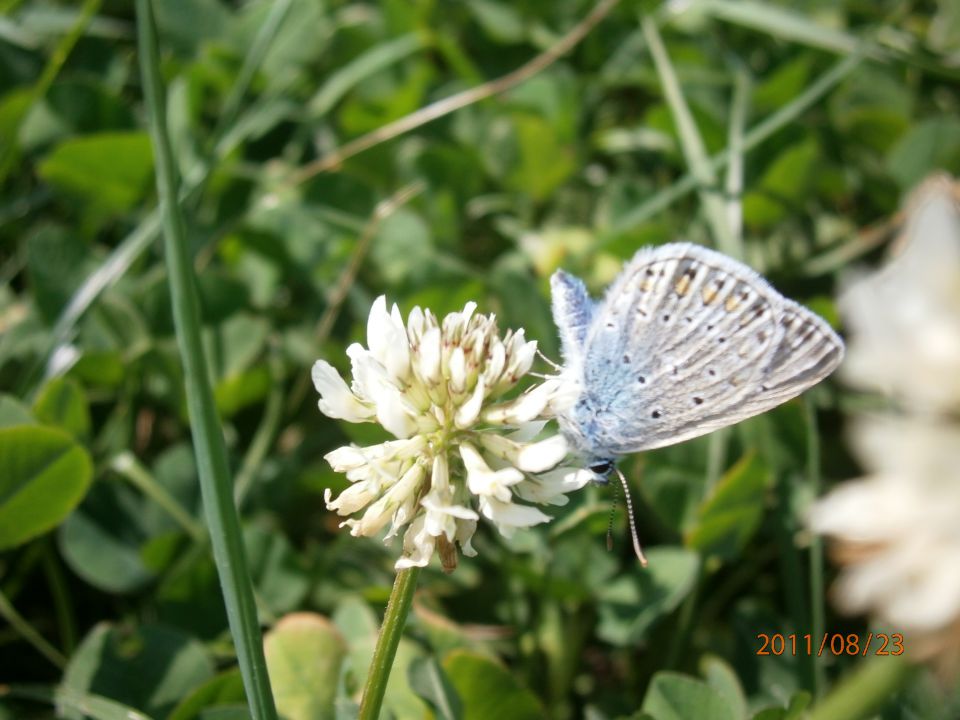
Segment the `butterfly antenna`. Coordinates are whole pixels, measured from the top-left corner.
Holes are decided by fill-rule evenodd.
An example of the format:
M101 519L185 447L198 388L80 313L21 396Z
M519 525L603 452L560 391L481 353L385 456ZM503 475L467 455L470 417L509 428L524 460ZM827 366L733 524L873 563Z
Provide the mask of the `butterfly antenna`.
M615 468L623 489L628 515L630 529L635 553L642 566L646 567L648 563L640 544L636 526L631 497L626 480L622 472L619 468Z
M606 542L608 553L613 549L612 531L613 527L614 517L617 505L617 495L615 494L612 501L608 524L608 528L606 536ZM617 493L619 493L621 489L617 488Z
M554 362L547 357L537 348L536 350L536 354L556 371L560 371L563 369L562 366Z

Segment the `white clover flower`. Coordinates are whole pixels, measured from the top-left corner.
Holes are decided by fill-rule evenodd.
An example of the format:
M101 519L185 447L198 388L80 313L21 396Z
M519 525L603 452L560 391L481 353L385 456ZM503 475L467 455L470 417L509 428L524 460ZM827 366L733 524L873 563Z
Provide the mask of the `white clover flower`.
M832 539L833 555L844 567L832 591L835 604L844 612L869 614L905 636L914 657L942 655L947 641L956 645L960 617L960 428L926 419L870 417L857 419L852 437L854 451L870 474L865 478L844 483L811 506L809 521L811 529Z
M841 303L850 334L844 374L850 384L885 391L897 400L897 405L881 415L855 417L851 424L852 449L867 472L867 477L843 483L812 506L807 520L811 529L832 539L832 550L844 567L833 590L834 602L844 611L869 614L905 637L914 659L936 659L941 666L960 661L960 419L960 216L952 180L940 175L924 183L910 202L902 250L886 267L852 286Z
M562 435L540 438L545 422L568 401L556 380L548 380L514 399L502 399L530 369L535 358L536 342L526 340L522 329L500 337L494 316L477 315L475 302L439 321L430 311L414 307L405 324L396 305L388 312L383 295L372 304L367 327L367 349L356 343L347 348L354 376L349 387L329 363L318 359L311 373L320 396L319 408L327 416L353 422L377 422L397 439L370 447L344 446L325 455L333 470L345 473L352 485L333 500L329 489L324 497L328 508L343 516L362 514L343 522L354 536L374 536L388 526L387 541L404 530L402 555L395 567L425 566L436 551L447 572L457 566L457 547L468 557L476 554L470 543L481 514L507 536L517 529L548 521L550 517L529 503L560 505L567 503L566 493L583 487L593 477L587 470L559 466L568 453Z
M900 243L901 252L880 271L855 282L840 300L840 307L850 330L846 360L841 370L848 384L888 393L910 409L925 412L953 411L960 407L960 244L960 214L954 182L945 176L935 176L921 185L908 202L906 228Z

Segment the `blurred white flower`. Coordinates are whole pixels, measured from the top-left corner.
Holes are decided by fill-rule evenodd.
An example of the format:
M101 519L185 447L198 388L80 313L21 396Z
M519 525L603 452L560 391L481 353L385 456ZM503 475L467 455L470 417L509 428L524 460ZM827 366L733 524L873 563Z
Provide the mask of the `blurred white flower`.
M398 439L368 447L344 446L325 455L334 470L345 473L352 485L333 500L329 489L325 497L328 508L343 516L364 512L343 522L355 536L373 536L389 525L387 540L404 530L402 555L395 567L425 566L436 551L446 571L457 566L457 545L466 556L475 554L470 542L481 514L494 523L503 535L551 519L529 503L563 505L566 493L584 486L593 476L586 470L558 466L568 451L561 435L536 439L545 424L536 420L553 416L564 401L558 382L551 379L508 401L501 398L532 368L537 343L525 339L522 329L500 337L494 316L476 315L474 302L440 320L416 306L404 322L396 305L388 312L383 295L374 302L368 319L366 348L356 343L348 348L353 378L350 387L329 363L318 359L311 372L323 414L351 422L376 421Z
M906 228L901 251L885 268L852 286L841 303L850 333L844 374L850 384L888 392L898 403L887 414L855 417L851 424L851 446L868 475L842 484L810 507L809 527L831 538L833 554L844 567L832 592L838 608L853 613L868 613L895 632L902 633L914 659L936 658L942 665L960 659L960 416L960 216L952 180L940 176L923 183L908 206Z
M905 232L900 243L901 252L879 272L855 282L839 301L850 332L846 362L841 370L850 385L889 393L910 410L941 412L960 409L960 210L953 181L946 176L935 176L921 185L908 204Z
M833 539L833 554L844 567L832 591L835 604L844 612L870 614L907 639L912 656L939 654L942 644L960 625L960 433L960 428L924 419L871 417L858 419L852 438L855 453L870 474L865 478L844 483L813 505L810 515L810 528Z

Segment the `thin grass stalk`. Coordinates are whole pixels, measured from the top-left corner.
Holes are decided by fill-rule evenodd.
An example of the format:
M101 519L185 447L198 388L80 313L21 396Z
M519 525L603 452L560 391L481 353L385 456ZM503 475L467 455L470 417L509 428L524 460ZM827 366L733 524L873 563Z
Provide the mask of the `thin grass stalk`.
M727 149L730 159L725 180L725 208L732 241L731 247L723 251L741 261L745 260L743 237L743 203L742 199L744 184L744 151L743 142L751 91L751 81L747 69L738 64L734 69L734 84L729 123Z
M378 720L390 673L416 587L420 567L411 567L397 572L385 613L366 681L359 711L358 720Z
M49 378L53 373L52 360L59 348L69 341L77 323L104 290L120 279L154 240L160 231L160 214L154 210L112 250L106 259L81 285L73 294L58 318L42 355L47 365L46 374ZM262 63L277 34L290 4L284 1L275 3L267 19L259 30L244 61L243 67L230 90L224 106L224 115L238 116L234 106L247 92L256 71ZM196 200L200 195L217 162L231 152L244 138L230 132L231 124L220 124L211 145L215 148L212 158L203 165L195 166L184 180L180 200L188 204ZM24 394L33 384L38 371L31 371L21 383L20 394Z
M809 579L811 624L810 631L813 637L822 637L825 630L824 569L824 551L822 535L814 534L811 540L809 555ZM821 459L820 444L816 414L810 397L803 397L807 434L807 476L811 497L819 497L822 491L822 480L820 471ZM822 694L826 684L826 667L822 659L811 654L809 658L811 666L811 693L815 699Z
M41 635L16 609L4 593L0 591L0 616L27 642L49 661L62 671L66 665L66 657Z
M720 250L729 254L734 244L723 201L718 191L719 184L716 171L711 163L706 147L684 95L679 79L660 36L655 21L645 15L641 20L642 31L658 74L663 92L678 132L682 151L691 172L697 179L700 189L700 200L706 220L716 245Z
M204 508L230 627L251 713L255 720L276 720L276 713L267 672L252 585L247 566L239 521L234 503L225 446L208 377L201 336L198 303L182 214L178 205L179 179L167 131L165 100L159 67L159 47L151 0L137 0L138 49L147 110L155 154L158 195L164 231L166 259L176 333L184 368L188 409Z
M72 655L77 643L77 631L76 624L69 586L61 567L53 541L44 543L42 562L44 572L54 606L63 653L67 656Z
M50 55L40 76L30 90L28 101L14 122L13 132L0 150L0 184L4 181L16 162L18 144L14 140L17 136L22 125L35 103L46 95L76 44L100 7L102 0L87 0L81 8L73 25L59 42Z
M124 451L115 457L110 464L111 468L129 481L132 485L158 505L196 542L202 541L206 534L203 528L167 489L160 484L153 476L136 458L130 451Z
M750 129L743 139L743 153L749 152L783 127L794 121L798 116L822 98L863 62L864 56L858 51L841 60L789 103L770 115ZM645 222L691 192L698 189L700 182L694 172L690 172L614 222L601 241L601 245L611 242L621 234ZM726 166L732 159L729 148L709 159L712 169L718 170Z

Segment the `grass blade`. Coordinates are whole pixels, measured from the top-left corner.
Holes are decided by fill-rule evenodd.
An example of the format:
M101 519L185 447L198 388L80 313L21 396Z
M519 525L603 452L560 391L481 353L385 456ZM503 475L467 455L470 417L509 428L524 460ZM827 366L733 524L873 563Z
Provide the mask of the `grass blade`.
M394 64L425 47L424 39L415 34L408 34L379 45L364 53L332 74L308 103L309 116L314 117L321 117L327 114L344 95L371 75Z
M750 77L745 67L739 66L734 71L734 88L729 125L727 150L730 160L728 165L725 186L726 200L725 204L726 216L734 244L731 254L740 260L744 260L743 233L743 219L742 196L744 184L744 131L747 117L751 85Z
M267 672L252 585L247 565L239 521L234 503L225 446L209 380L201 337L198 302L183 218L179 206L179 178L166 127L165 98L160 76L158 39L150 0L137 0L138 45L143 83L156 159L157 183L176 335L184 367L188 408L205 514L230 626L252 716L257 720L275 720L276 713Z
M728 224L722 199L717 192L717 175L708 155L705 145L684 97L678 78L661 39L654 20L644 16L641 20L642 30L661 81L662 88L678 131L684 156L700 188L700 197L706 219L718 248L728 254L735 254L734 240Z
M853 52L862 46L862 41L850 34L810 21L807 17L772 4L750 0L701 0L694 7L719 19L777 37L816 48L845 55Z
M154 210L113 250L99 268L88 277L71 297L54 326L45 356L47 364L46 377L55 374L49 361L65 343L69 342L76 324L104 290L118 281L155 239L160 229L160 215ZM283 0L274 5L256 37L224 104L224 116L235 116L238 105L277 34L290 4L287 0ZM186 204L193 202L203 190L204 184L212 172L216 161L228 155L245 139L244 135L231 132L231 124L220 122L212 144L215 148L213 160L202 167L194 167L188 177L183 179L180 201ZM35 380L29 376L23 385L28 388Z
M844 58L792 101L772 114L752 128L745 136L743 142L743 151L747 152L759 145L781 128L793 121L802 113L818 101L837 85L863 61L863 54L858 52ZM609 229L608 234L600 243L612 241L617 235L645 222L681 198L698 188L699 183L692 171L617 220ZM716 170L726 167L731 158L729 148L710 159L711 166Z

